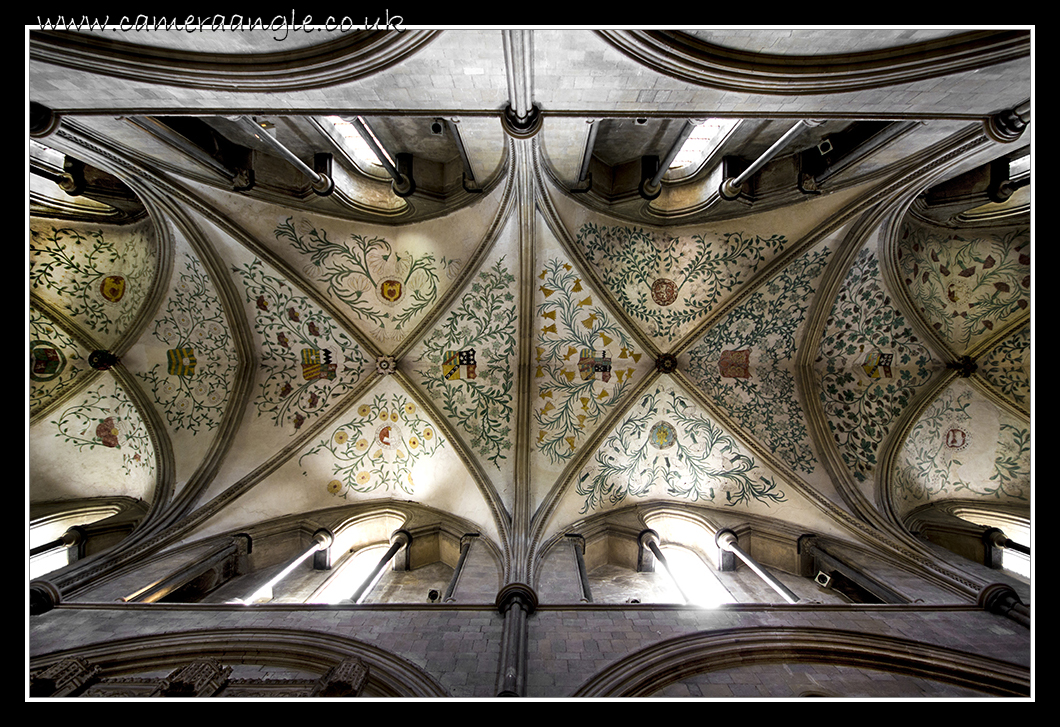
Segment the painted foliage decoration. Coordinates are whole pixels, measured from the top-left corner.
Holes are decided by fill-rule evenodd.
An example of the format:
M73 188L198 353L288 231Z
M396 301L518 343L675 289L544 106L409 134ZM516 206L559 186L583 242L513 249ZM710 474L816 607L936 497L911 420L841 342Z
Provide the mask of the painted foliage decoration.
M64 410L51 421L59 431L54 435L80 451L101 448L112 449L121 455L121 467L127 476L138 470L154 473L154 456L150 437L137 411L117 382L104 382L87 391L81 402Z
M568 459L575 450L579 439L588 426L596 424L624 394L642 354L636 351L632 340L583 286L581 278L571 265L559 259L546 260L540 275L537 301L538 332L536 346L535 379L538 394L534 414L538 430L536 446L553 463Z
M298 462L326 453L334 460L333 477L326 485L327 491L336 496L348 497L352 493L367 493L380 489L413 494L415 486L412 471L419 458L428 457L445 444L432 424L421 416L415 403L401 394L395 393L390 395L380 394L359 406L354 417L334 430L331 436L303 454Z
M261 338L262 351L260 365L265 377L255 401L259 416L271 417L275 424L295 432L310 418L319 413L329 399L348 393L360 378L368 361L360 347L313 303L281 279L267 273L259 259L243 267L232 269L242 277L247 301L253 306L256 331Z
M762 474L753 458L745 453L736 440L674 389L658 386L643 396L637 405L600 447L594 461L581 475L577 484L577 493L585 499L581 513L620 503L627 497L645 498L659 485L667 495L696 501L703 500L730 507L758 502L767 504L784 502L787 498L771 478Z
M854 477L860 481L867 480L877 465L877 451L891 425L929 378L934 363L927 347L916 337L882 285L877 256L870 250L862 249L853 263L829 315L816 360L821 372L820 399L834 439Z
M492 267L482 270L444 322L423 341L425 350L417 360L430 364L417 370L421 382L451 421L467 434L472 448L495 465L505 458L512 445L510 425L513 399L514 366L516 347L516 307L511 289L516 281L501 257Z
M305 218L295 225L290 217L274 230L275 238L289 240L293 248L308 258L307 272L326 284L328 293L344 303L357 319L370 323L384 337L395 336L435 303L438 293L438 270L443 269L451 274L459 266L459 262L442 257L437 261L432 253L414 254L407 251L396 251L386 239L353 234L341 242L331 241L326 230L318 228Z
M106 336L120 333L135 317L139 303L153 275L153 267L148 244L140 231L132 231L128 237L118 239L114 233L105 233L102 229L84 230L51 227L46 229L33 227L30 231L30 281L32 289L46 291L58 297L69 315L98 334Z
M1029 499L1030 465L1030 427L1002 414L995 432L983 426L985 417L976 417L971 409L975 394L969 386L950 386L936 399L913 428L904 445L895 472L894 480L897 492L914 506L938 496L961 497L987 497L1002 500L1025 501ZM970 470L984 453L993 452L990 475Z
M1030 373L1031 329L1028 325L1002 341L983 357L977 360L977 373L988 381L1018 406L1028 410L1031 402L1030 393Z
M806 315L806 307L814 292L814 282L824 270L829 253L824 250L808 253L797 259L707 333L698 346L691 351L687 374L774 452L796 469L812 473L816 460L810 447L803 412L798 400L793 372L793 361L796 351L796 334ZM757 365L750 365L752 351Z
M609 227L586 223L579 230L577 241L628 314L645 323L650 335L672 341L713 308L724 294L744 282L768 256L781 252L787 241L783 236L746 236L740 232L724 233L714 240L698 235L674 238L667 234L623 226Z
M901 271L915 304L939 335L961 353L997 328L1030 308L1030 233L1028 229L1011 230L969 239L951 232L935 234L919 226L906 226L898 252Z
M88 369L82 351L73 338L39 311L30 307L30 337L29 354L30 386L29 401L31 415L62 395L77 378L80 373Z
M214 430L220 423L228 397L232 377L237 367L236 356L219 301L212 285L197 259L188 254L163 314L155 321L153 335L168 348L166 364L158 363L138 376L147 383L170 425L177 430L183 429L193 433Z

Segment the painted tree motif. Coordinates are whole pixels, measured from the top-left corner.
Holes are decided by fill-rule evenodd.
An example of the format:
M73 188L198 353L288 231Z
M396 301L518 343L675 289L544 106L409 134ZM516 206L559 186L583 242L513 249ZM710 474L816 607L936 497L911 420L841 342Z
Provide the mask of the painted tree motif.
M687 373L773 451L794 467L812 473L816 460L810 448L802 410L797 397L792 370L796 344L795 336L805 317L805 307L813 294L813 284L823 270L828 258L828 250L809 253L793 261L785 270L728 315L723 322L711 329L696 348L691 351ZM751 372L747 363L737 366L737 360L748 362L753 351L756 364Z
M147 431L138 413L119 385L115 381L111 387L105 382L88 391L82 402L64 410L51 422L58 430L55 435L80 451L101 447L110 448L121 453L122 467L127 476L137 469L153 472L154 468L153 448Z
M458 262L442 257L437 263L432 253L417 254L396 251L386 239L354 234L341 243L330 239L327 232L304 219L296 225L288 218L274 230L275 238L289 240L293 248L309 258L308 269L326 285L328 293L344 303L357 318L377 326L380 330L397 332L415 320L437 300L440 269L450 270L459 266Z
M929 378L933 363L929 350L917 338L881 284L877 256L864 248L854 262L829 316L816 361L822 372L820 397L833 437L854 477L860 481L867 480L877 463L877 451L892 423Z
M309 419L321 411L328 400L348 392L360 378L368 361L360 347L305 296L300 294L278 277L268 274L259 259L234 270L243 280L247 302L253 305L256 331L261 339L262 351L260 365L265 377L255 401L259 416L267 415L279 426L290 426L293 434Z
M1031 400L1030 385L1031 328L1027 326L1001 342L983 357L977 360L978 368L977 373L984 378L1019 406L1029 409Z
M120 244L101 230L82 230L52 227L47 229L30 228L30 282L33 289L45 290L60 297L69 314L100 334L107 335L121 330L131 322L136 313L136 306L151 276L152 266L149 256L149 246L139 232L132 233L132 239Z
M1030 234L1028 229L1018 229L970 239L956 234L934 234L918 226L910 226L905 231L898 253L903 276L915 303L933 328L958 351L964 351L975 341L1030 307Z
M334 430L331 436L303 454L298 462L324 453L334 459L333 478L327 484L328 493L346 498L352 493L366 493L381 489L398 491L413 495L415 486L412 471L419 458L432 456L444 443L433 426L421 416L415 403L397 393L388 396L381 394L359 406L354 417Z
M736 440L674 390L656 387L654 391L645 394L637 406L602 445L593 464L582 473L576 486L577 493L585 498L582 513L609 505L617 505L627 497L646 497L658 483L664 486L667 495L696 501L705 500L731 507L756 501L767 504L783 502L787 498L772 479L760 473L753 458L744 453Z
M516 308L511 288L516 280L500 258L492 267L480 272L468 291L439 327L435 328L423 342L426 349L418 360L430 365L417 371L421 382L450 419L468 435L471 447L481 455L498 466L512 446L509 423L512 413L513 366L516 349Z
M150 387L169 424L176 430L185 429L193 433L214 430L219 424L227 402L232 378L237 362L221 307L213 287L196 259L187 254L184 261L184 267L164 312L155 322L153 336L168 347L166 365L156 364L149 370L138 374Z
M581 278L571 265L559 259L547 260L538 278L541 282L536 310L539 324L536 346L535 378L539 402L535 405L534 416L538 427L537 448L553 463L570 458L586 428L595 424L619 401L628 387L641 353L635 351L633 341L583 287Z
M1026 500L1030 474L1030 431L1026 426L1003 417L998 426L996 441L975 441L981 434L970 411L974 392L968 387L951 387L935 400L912 429L903 447L895 473L896 492L905 500L917 504L939 496L957 497L970 495L1000 499ZM968 477L962 474L962 467L969 461L967 457L993 450L992 474L987 478Z
M58 397L88 368L80 349L72 337L37 310L30 307L30 389L29 400L31 415Z
M781 252L788 241L782 236L746 236L740 232L724 233L718 240L709 240L702 235L674 238L664 233L653 233L641 228L600 226L587 222L579 231L577 240L627 313L646 324L651 335L673 340L716 305L723 295L746 281L769 255Z

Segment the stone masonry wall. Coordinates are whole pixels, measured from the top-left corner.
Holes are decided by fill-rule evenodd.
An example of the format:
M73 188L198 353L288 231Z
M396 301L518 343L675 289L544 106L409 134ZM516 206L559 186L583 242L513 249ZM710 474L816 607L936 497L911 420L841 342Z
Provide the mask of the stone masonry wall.
M527 697L554 698L569 696L594 675L623 658L659 642L704 631L748 627L816 627L902 638L1029 666L1031 643L1026 630L1010 621L978 610L898 607L770 607L704 610L690 607L585 607L541 608L529 618ZM425 606L398 609L382 607L189 607L156 605L141 606L61 606L31 620L31 657L55 651L165 633L219 629L265 629L304 630L356 640L388 651L427 672L454 697L494 697L504 621L493 608ZM791 688L792 670L759 669L755 678L767 679L759 694L779 696ZM894 696L895 680L876 679L880 696ZM704 684L720 675L712 673L694 684ZM861 688L873 689L872 680L865 676Z

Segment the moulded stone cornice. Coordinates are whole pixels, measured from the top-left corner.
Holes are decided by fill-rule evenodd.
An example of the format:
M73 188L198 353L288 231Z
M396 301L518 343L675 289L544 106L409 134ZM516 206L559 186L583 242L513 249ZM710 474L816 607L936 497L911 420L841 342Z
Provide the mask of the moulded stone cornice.
M599 35L627 56L658 72L693 84L732 91L765 94L794 95L848 92L910 82L968 71L1029 56L1030 52L1030 31L973 31L921 43L874 51L846 54L802 56L757 53L714 45L678 31L656 30L599 30Z
M399 32L369 31L341 33L337 39L310 46L273 53L233 54L196 52L153 47L71 32L35 31L30 32L30 60L92 73L113 76L128 80L185 88L225 91L280 92L333 86L377 73L405 59L438 36L439 30L404 30Z

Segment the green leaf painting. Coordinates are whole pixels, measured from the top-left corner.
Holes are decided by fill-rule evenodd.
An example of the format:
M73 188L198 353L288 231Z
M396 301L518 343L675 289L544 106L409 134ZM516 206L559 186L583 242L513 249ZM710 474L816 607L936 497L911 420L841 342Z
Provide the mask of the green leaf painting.
M1003 414L996 424L988 425L989 417L976 417L972 410L976 392L966 385L953 385L945 390L927 409L910 432L902 449L894 474L895 490L912 507L938 497L986 497L1011 501L1025 501L1029 499L1030 469L1030 431L1027 425Z
M730 313L723 322L711 329L698 346L691 350L687 373L774 452L793 466L807 473L812 472L816 461L811 450L803 412L797 396L793 371L797 332L806 315L806 308L813 295L813 284L822 272L828 258L828 251L809 252L795 260L777 276ZM739 355L749 364L744 366L726 366L727 362L735 361Z
M573 453L586 429L599 422L624 394L642 354L635 350L633 341L583 285L582 278L571 265L560 259L551 259L546 261L538 277L535 383L537 392L534 415L538 431L536 446L553 464L568 459Z
M421 316L437 299L439 282L438 271L443 268L451 273L458 263L443 257L437 260L432 253L417 254L395 250L386 239L352 234L340 241L332 240L327 231L306 220L300 221L297 225L289 217L274 230L275 238L288 240L292 247L308 259L307 273L322 281L330 295L342 302L355 317L383 331L399 332Z
M765 259L782 251L787 241L781 234L768 237L731 232L716 236L694 235L675 238L667 234L631 227L609 227L586 223L578 232L577 241L627 313L645 324L650 335L672 341L719 303L724 295L743 283L754 273Z
M55 436L80 451L100 448L113 450L121 455L121 467L127 476L138 470L154 471L154 452L150 437L137 411L119 385L115 382L101 384L88 391L81 402L62 411L51 423L58 429Z
M786 498L773 479L761 473L754 459L743 451L736 440L675 390L657 387L641 398L637 405L600 447L593 463L582 473L576 487L578 495L585 498L581 513L621 503L628 497L643 498L661 489L664 494L693 501L704 501L729 507L757 502L768 504L783 502Z
M98 229L82 230L70 227L33 227L30 231L30 289L57 297L67 314L98 334L106 336L119 334L133 321L144 292L152 281L154 266L149 253L152 248L139 230L123 235Z
M877 256L868 249L863 249L853 263L830 313L816 359L821 375L820 399L835 442L854 477L860 481L868 480L876 466L878 449L894 421L929 379L933 367L938 368L927 347L916 337L882 285Z
M254 312L254 325L261 342L260 368L264 376L255 403L259 416L268 416L278 425L294 433L310 418L322 411L327 401L348 392L360 378L368 362L361 348L311 301L283 280L267 272L259 259L241 268L234 268L244 284L246 300Z
M934 232L916 225L908 225L898 248L899 263L903 277L915 304L928 322L954 349L962 353L1014 317L1030 308L1030 232L1027 228L983 233L974 237L959 235L952 231Z
M467 435L471 447L487 460L498 466L512 447L510 421L512 413L516 338L516 309L513 289L515 279L501 258L492 266L480 272L456 306L423 342L425 349L418 361L429 365L417 369L421 382L451 421Z
M137 374L150 388L171 427L193 433L213 430L219 425L227 402L232 378L237 367L236 356L220 304L212 284L196 259L187 255L177 278L177 282L162 314L155 320L153 336L167 346L167 364L154 364L151 369Z

